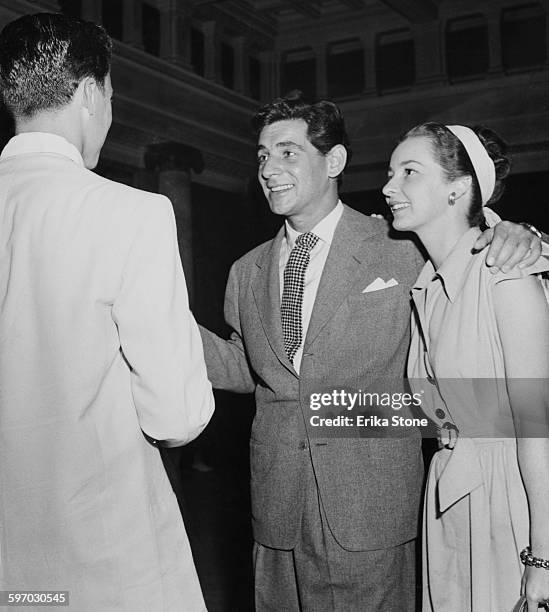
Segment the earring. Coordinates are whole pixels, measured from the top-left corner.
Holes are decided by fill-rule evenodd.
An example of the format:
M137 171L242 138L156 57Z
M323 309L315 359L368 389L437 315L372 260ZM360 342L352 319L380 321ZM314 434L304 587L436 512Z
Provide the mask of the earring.
M448 203L450 206L454 206L455 204L456 196L455 192L451 192L449 196L448 197Z

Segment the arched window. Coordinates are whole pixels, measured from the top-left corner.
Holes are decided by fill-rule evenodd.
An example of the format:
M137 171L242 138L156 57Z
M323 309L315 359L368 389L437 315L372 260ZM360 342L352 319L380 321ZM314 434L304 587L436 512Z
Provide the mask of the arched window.
M360 39L351 39L332 43L329 47L327 61L327 76L329 97L336 98L362 93L364 86L364 52Z
M145 51L153 55L160 56L160 12L158 8L149 4L143 3L142 6L142 22L143 46Z
M203 33L198 27L191 27L191 63L195 72L203 77L205 73L205 52L204 48L205 42L205 38Z
M316 60L313 52L311 48L307 47L287 52L283 64L281 90L284 94L294 89L298 89L302 91L305 97L312 100L316 98Z
M415 49L410 30L404 29L378 35L376 49L376 80L379 92L383 92L411 87L415 80Z
M259 101L261 97L261 63L259 59L254 55L249 55L249 78L250 96L254 99Z
M502 56L504 68L508 71L529 69L538 67L546 61L546 18L542 6L538 3L532 3L503 10L501 22Z
M484 16L479 14L460 18L449 21L446 28L446 64L449 81L463 80L482 76L487 72L489 65L488 25Z
M58 4L62 13L69 16L76 17L80 17L81 13L82 5L82 0L59 0Z
M102 21L103 25L111 37L122 40L123 34L123 0L103 0L102 5Z
M224 85L228 88L234 88L235 66L235 56L233 46L228 42L222 42L221 47L221 78Z

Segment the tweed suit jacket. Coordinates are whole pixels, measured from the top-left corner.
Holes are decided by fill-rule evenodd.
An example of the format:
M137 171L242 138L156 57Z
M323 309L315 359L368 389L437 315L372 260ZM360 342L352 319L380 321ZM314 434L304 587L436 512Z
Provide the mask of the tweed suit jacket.
M366 391L382 377L403 381L410 334L410 290L424 261L411 241L391 238L386 221L367 217L345 206L323 271L304 344L304 352L299 376L284 352L280 313L279 256L284 227L273 239L252 250L234 264L229 275L225 305L225 319L233 331L229 341L201 328L208 374L214 387L239 392L255 392L256 410L251 436L251 488L254 537L261 545L290 550L295 544L303 506L303 480L307 461L312 463L328 525L341 546L349 550L370 550L393 546L416 537L423 469L419 432L412 430L407 437L396 439L355 437L320 439L310 423L310 393L341 389ZM398 280L398 285L374 292L362 291L377 278Z

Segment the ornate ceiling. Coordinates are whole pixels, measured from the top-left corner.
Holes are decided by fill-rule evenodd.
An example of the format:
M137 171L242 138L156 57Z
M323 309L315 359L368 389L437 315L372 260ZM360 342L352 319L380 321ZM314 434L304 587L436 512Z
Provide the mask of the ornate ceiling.
M191 0L192 5L196 8L200 7L211 6L221 9L230 10L231 6L247 10L252 15L272 20L280 25L287 21L304 17L311 19L319 19L332 16L348 16L352 18L358 14L377 13L384 11L391 11L413 23L417 23L435 19L438 13L438 6L442 0Z

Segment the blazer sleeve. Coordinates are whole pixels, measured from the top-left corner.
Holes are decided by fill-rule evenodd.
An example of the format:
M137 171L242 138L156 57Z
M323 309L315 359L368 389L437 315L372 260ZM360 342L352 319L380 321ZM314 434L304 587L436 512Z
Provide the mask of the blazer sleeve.
M187 290L178 248L175 220L171 203L167 198L160 196L147 206L129 252L122 276L120 291L113 305L112 314L118 330L122 352L131 369L131 387L140 426L147 435L170 446L181 446L197 437L207 424L213 412L214 404L212 389L207 377L201 340L197 325L189 309Z
M248 360L242 336L239 308L239 283L237 266L235 263L231 269L226 289L224 313L226 322L232 330L229 340L223 339L205 328L200 326L209 378L215 388L240 393L251 393L255 391L256 384Z
M542 255L546 257L549 257L549 234L547 234L543 232L541 232L542 236Z

